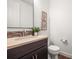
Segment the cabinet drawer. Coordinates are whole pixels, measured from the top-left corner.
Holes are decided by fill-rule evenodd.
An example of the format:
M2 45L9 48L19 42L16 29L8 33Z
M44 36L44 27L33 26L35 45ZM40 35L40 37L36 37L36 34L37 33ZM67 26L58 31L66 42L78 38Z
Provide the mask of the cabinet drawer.
M21 46L11 49L10 48L7 52L8 54L7 58L8 56L8 59L9 59L10 55L11 57L12 58L17 59L23 56L24 55L29 53L43 46L47 45L47 39L44 39L42 40L28 44Z

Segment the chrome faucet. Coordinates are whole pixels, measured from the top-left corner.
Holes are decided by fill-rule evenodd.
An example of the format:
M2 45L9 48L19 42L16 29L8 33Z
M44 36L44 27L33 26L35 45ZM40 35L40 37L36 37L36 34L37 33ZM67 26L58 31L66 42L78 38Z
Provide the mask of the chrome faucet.
M25 28L23 32L22 31L22 36L25 36L26 30Z

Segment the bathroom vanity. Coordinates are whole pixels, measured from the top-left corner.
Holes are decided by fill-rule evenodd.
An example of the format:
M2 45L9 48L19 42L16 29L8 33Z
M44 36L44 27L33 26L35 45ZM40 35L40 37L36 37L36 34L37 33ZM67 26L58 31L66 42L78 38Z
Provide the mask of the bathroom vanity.
M41 36L43 35L39 36L34 36L30 37L32 36L24 37L22 37L18 38L20 37L14 38L8 38L8 42L7 53L7 59L47 59L47 50L48 52L47 47L47 43L48 37L46 36Z

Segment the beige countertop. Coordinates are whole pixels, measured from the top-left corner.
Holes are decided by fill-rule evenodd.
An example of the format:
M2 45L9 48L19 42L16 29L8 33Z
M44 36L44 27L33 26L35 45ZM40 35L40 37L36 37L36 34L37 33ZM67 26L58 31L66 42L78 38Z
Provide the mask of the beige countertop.
M49 37L45 35L34 36L30 35L28 36L20 37L8 38L7 43L7 49L9 49L21 46L26 44L30 44L30 43L38 41Z

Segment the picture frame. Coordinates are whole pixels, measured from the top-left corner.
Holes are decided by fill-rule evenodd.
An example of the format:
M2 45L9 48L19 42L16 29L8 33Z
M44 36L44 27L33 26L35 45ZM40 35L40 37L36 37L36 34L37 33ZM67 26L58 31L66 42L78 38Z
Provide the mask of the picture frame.
M43 11L42 12L41 23L41 30L47 30L47 12Z

